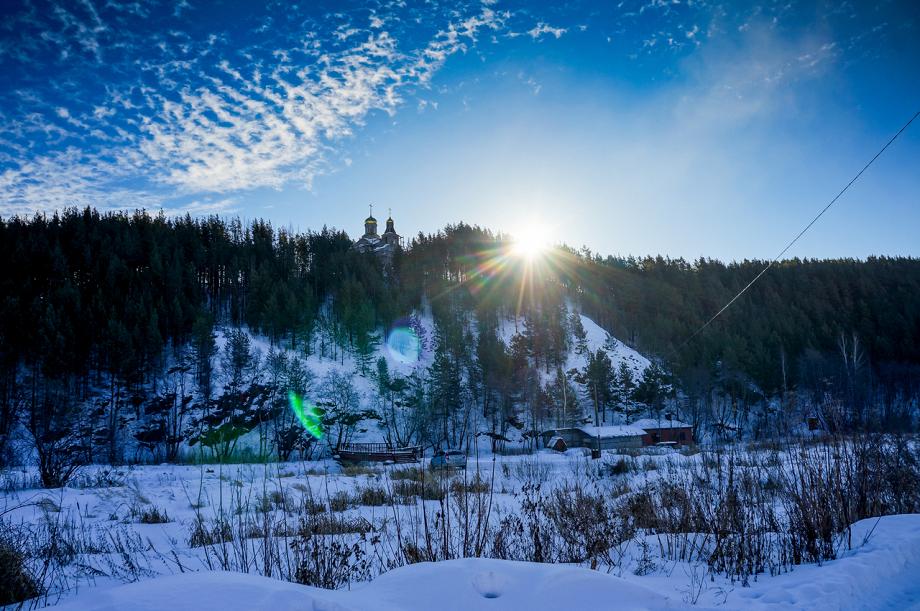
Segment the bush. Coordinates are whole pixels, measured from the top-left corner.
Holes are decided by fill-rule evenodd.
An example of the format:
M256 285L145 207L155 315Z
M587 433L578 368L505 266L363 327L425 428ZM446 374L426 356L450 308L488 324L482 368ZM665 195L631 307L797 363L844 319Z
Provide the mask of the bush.
M365 506L381 506L390 504L393 501L391 495L383 488L379 486L368 486L360 489L357 495L357 504Z
M349 477L357 477L363 475L377 475L378 470L370 466L359 464L346 464L341 467L342 475Z
M366 533L372 530L371 524L366 520L360 517L354 518L350 518L328 514L321 514L302 521L298 532L300 536L317 535L337 535L355 533Z
M623 475L627 474L633 470L632 460L621 455L614 463L609 466L609 472L613 475Z
M117 470L112 468L100 469L88 474L82 474L74 478L69 484L70 487L79 489L123 487L126 483L126 474Z
M337 589L357 581L365 581L370 579L370 565L361 542L350 542L340 537L319 537L306 532L292 543L292 548L298 557L297 566L294 577L297 582L306 585L330 589Z
M276 509L280 510L291 506L288 496L283 490L276 490L278 489L269 491L263 496L259 497L259 508L262 513L266 513Z
M189 547L200 547L209 546L232 541L233 535L230 524L223 520L218 520L210 527L199 518L195 523L190 534L188 542Z
M390 471L389 476L392 481L398 481L409 480L418 482L423 480L425 477L425 469L418 467L405 467L401 468L396 468Z
M414 497L420 497L424 500L434 500L439 501L444 499L445 495L445 488L431 477L421 482L407 480L394 482L393 485L393 494L404 499L410 499Z
M27 568L25 554L14 542L14 538L7 533L0 537L0 606L9 605L27 600L40 595L41 591L40 585Z
M450 484L451 493L457 496L462 496L466 494L482 494L490 491L491 487L490 482L480 479L478 475L472 479L465 481L461 479L455 479Z
M159 524L168 523L170 520L165 510L160 510L156 505L144 508L134 508L131 513L139 523L146 524Z
M552 466L540 460L539 456L534 458L526 458L519 461L514 464L514 477L523 483L544 483L548 482L552 474Z
M344 511L350 508L353 504L352 496L346 491L339 491L331 496L329 499L329 507L331 511L336 512Z

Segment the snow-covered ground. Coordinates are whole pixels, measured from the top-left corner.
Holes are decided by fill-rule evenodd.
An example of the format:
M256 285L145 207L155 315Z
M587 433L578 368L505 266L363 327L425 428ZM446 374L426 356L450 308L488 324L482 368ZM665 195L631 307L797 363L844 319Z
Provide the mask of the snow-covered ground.
M545 610L578 609L650 610L708 608L702 605L693 607L669 590L663 577L648 585L579 567L472 558L432 563L421 563L398 568L350 591L328 591L240 573L210 572L178 575L106 589L89 590L59 608L63 611L172 610L220 609L230 611L305 609L378 611L509 609ZM858 549L822 566L803 566L790 574L763 579L751 587L725 592L722 602L709 608L740 609L881 609L903 610L920 608L920 515L902 515L858 522L853 534L872 537Z
M394 486L396 467L345 470L329 460L266 465L194 466L171 465L123 467L111 472L97 466L84 472L71 489L43 490L15 485L33 478L32 470L2 472L7 491L0 494L0 511L14 524L36 525L51 523L79 530L84 550L72 567L59 598L65 609L289 609L365 610L468 609L669 609L696 608L757 609L920 609L920 514L859 521L852 530L853 547L822 566L800 565L780 576L759 575L746 587L707 571L705 564L672 561L654 554L654 536L647 537L653 549L651 567L639 572L640 553L635 544L626 550L619 565L591 570L585 566L537 564L474 558L401 566L348 589L329 591L254 575L210 570L202 548L189 542L197 520L210 520L224 510L236 519L252 515L255 524L265 515L297 524L298 514L280 505L306 493L320 501L367 488ZM478 464L473 458L464 477L494 478L495 511L518 512L518 496L525 481L540 481L546 488L578 480L599 464L574 451L559 455L548 451L526 456L484 456ZM638 484L664 475L666 462L695 461L701 457L670 453L635 457L640 469L607 479ZM388 505L365 506L353 501L340 514L367 521L377 529L391 528L394 508ZM137 569L122 570L123 558L112 552L92 553L100 540L121 540ZM438 502L417 500L397 510L407 516L424 506L436 511ZM153 508L167 515L165 523L141 523L140 515ZM602 462L612 465L622 457L606 453ZM258 573L261 567L253 561L249 572ZM253 546L259 545L259 535L253 535Z
M594 609L653 610L677 609L685 606L648 589L605 574L576 567L485 559L461 559L434 563L420 563L396 569L350 591L329 591L238 573L214 572L174 576L99 592L89 592L66 605L61 610L113 611L125 609L143 610L220 609L226 611L262 609L284 610L307 609L335 611L409 611L420 610L469 611L480 609L519 609L523 610Z

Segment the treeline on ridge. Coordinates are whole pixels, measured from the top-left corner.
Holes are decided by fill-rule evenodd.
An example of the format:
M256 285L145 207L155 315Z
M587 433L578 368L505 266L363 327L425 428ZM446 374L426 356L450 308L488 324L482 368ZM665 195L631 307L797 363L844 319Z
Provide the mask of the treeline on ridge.
M244 225L239 219L201 218L71 209L46 217L0 219L0 429L9 428L18 403L55 384L65 396L85 396L104 388L112 395L137 393L174 366L178 352L188 353L195 383L205 397L211 395L214 327L246 328L267 337L270 344L334 359L352 353L364 372L373 375L372 355L389 328L429 305L435 322L435 356L424 399L429 412L444 414L445 430L458 396L506 419L520 403L551 411L556 398L538 383L538 370L570 383L580 372L562 372L575 329L570 306L653 360L672 383L666 400L685 418L717 421L735 431L756 414L762 428L795 402L833 403L853 426L909 426L920 391L920 261L910 258L871 258L867 260L789 260L778 264L700 335L683 342L763 268L764 262L604 257L562 246L531 263L509 257L505 236L461 223L432 235L419 234L387 264L371 254L356 253L346 232L332 229L294 233L260 220ZM512 317L521 329L508 346L497 338L498 324Z

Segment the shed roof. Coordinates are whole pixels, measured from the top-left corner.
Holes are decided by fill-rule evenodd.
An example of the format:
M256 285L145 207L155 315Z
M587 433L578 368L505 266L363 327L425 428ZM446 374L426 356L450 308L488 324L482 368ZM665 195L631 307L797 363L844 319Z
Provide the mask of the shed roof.
M655 429L682 428L692 428L692 425L676 420L644 418L633 422L631 426L637 427L644 430Z
M622 437L641 436L646 433L642 428L630 425L610 425L606 426L590 426L580 427L579 430L592 437L610 438L611 437Z

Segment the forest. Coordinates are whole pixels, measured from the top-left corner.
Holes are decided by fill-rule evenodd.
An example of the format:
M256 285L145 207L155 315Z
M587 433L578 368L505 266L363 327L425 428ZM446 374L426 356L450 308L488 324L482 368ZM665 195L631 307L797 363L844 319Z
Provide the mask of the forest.
M145 212L104 212L88 209L0 220L0 456L5 463L17 460L11 440L18 427L30 431L43 472L52 484L77 451L88 462L133 460L124 451L126 430L151 458L175 460L183 444L208 446L218 458L232 452L238 435L259 428L262 452L282 460L314 443L287 411L288 393L322 388L323 423L329 437L341 442L362 419L379 419L393 442L433 444L471 434L467 409L481 413L493 440L504 440L509 426L528 431L564 419L563 397L580 393L594 412L611 410L625 419L670 410L711 436L765 437L790 431L806 416L818 414L828 428L872 430L911 429L920 396L920 260L877 256L866 260L787 260L779 263L701 334L693 334L767 264L763 261L724 262L653 257L613 257L559 244L534 262L508 256L509 236L466 224L450 225L435 234L417 234L389 261L355 251L346 232L328 228L298 234L259 219L244 225L240 219L171 217ZM407 377L391 374L376 351L392 329L405 325L424 335L417 316L428 309L434 323L432 365ZM653 362L640 379L617 367L601 352L588 354L584 370L564 370L567 351L582 349L584 330L575 311L583 314ZM332 371L321 377L304 364L308 357L344 362L346 354L376 387L374 404L360 399L351 378ZM513 320L516 334L506 343L497 331L504 321ZM262 356L251 347L256 334L271 345Z

